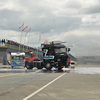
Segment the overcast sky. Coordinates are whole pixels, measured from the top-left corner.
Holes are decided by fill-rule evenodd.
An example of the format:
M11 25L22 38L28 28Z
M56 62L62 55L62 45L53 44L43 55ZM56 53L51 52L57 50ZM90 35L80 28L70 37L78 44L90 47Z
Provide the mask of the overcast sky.
M91 56L96 55L100 56L100 0L0 0L0 35L1 39L7 39L15 41L20 43L21 34L22 34L22 38L21 43L25 43L27 45L37 47L39 43L39 36L41 35L41 41L40 41L42 44L45 40L52 41L58 40L63 41L67 41L66 45L69 46L73 45L73 47L71 47L71 52L69 52L75 56ZM28 28L22 33L22 29L27 26L28 24ZM23 24L24 22L24 27L20 29L17 29ZM31 27L31 31L26 35L26 33ZM25 40L25 34L27 38ZM29 43L28 41L29 38Z

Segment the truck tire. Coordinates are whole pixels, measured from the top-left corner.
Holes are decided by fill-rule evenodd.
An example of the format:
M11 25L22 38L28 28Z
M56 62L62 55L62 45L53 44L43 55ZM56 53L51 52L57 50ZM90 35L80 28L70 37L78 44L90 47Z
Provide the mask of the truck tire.
M34 67L37 67L37 62L34 62Z
M32 62L27 62L26 61L25 66L27 69L32 69L33 67Z
M46 61L44 64L44 66L47 70L51 70L52 69L51 62L50 61Z
M42 63L37 63L37 69L42 69L43 67Z
M62 67L61 67L57 69L60 70L58 71L62 70Z

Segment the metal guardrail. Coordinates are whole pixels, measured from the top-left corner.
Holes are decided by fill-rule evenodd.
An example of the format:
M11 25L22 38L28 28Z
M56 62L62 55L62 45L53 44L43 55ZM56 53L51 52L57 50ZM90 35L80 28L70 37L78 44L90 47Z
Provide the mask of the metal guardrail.
M7 43L0 43L0 47L5 48L7 48Z

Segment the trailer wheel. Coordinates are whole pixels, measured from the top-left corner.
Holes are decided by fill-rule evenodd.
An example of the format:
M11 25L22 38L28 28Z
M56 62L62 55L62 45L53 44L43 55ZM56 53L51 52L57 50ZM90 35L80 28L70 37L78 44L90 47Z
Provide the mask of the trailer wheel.
M27 62L26 61L25 66L27 69L32 69L33 67L31 62Z
M50 61L46 61L44 64L44 65L47 70L51 70L52 68Z

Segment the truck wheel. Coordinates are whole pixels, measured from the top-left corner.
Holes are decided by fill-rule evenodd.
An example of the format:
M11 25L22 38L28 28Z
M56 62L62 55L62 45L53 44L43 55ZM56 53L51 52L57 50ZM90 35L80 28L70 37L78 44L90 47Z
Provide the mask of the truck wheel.
M44 65L47 70L51 70L52 68L51 63L48 61L44 63Z
M37 66L37 69L42 69L44 67Z
M58 68L58 70L62 70L62 68Z
M25 65L27 69L32 69L33 68L32 63L28 62L27 61Z
M37 66L37 69L42 69L44 67L40 66Z
M42 69L43 68L43 64L40 62L41 63L37 62L37 69Z

